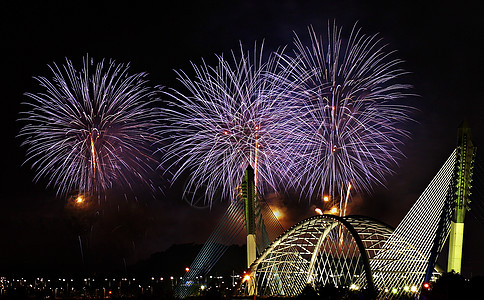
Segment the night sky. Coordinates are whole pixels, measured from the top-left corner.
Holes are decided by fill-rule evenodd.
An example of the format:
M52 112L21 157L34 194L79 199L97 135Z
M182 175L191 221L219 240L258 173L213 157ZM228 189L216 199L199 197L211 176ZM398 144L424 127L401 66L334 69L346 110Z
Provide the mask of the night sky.
M413 92L418 96L409 98L407 103L419 109L412 115L416 122L407 124L411 137L401 149L405 155L384 187L375 187L375 192L355 201L350 213L370 215L395 227L436 173L456 145L457 126L465 119L470 123L476 146L483 146L484 130L482 85L484 24L482 17L483 7L477 2L458 1L456 5L411 4L406 1L291 1L182 1L128 4L122 3L68 4L63 1L38 1L29 5L0 3L0 29L1 67L3 168L0 195L0 273L21 270L32 272L53 271L76 272L84 270L87 263L90 270L117 270L166 249L172 244L189 243L203 243L208 237L228 203L215 203L211 210L191 208L181 200L179 190L165 188L165 194L147 195L143 192L125 197L114 195L99 207L94 204L82 211L73 209L65 198L55 197L55 190L45 187L46 182L32 183L34 174L24 162L26 149L21 147L21 139L16 137L22 124L16 120L25 107L20 103L28 100L24 93L40 91L34 76L51 76L47 64L64 63L66 56L79 66L86 54L96 59L111 58L119 62L131 62L131 72L147 72L151 83L180 89L174 69L190 70L190 61L200 63L203 57L209 64L215 61L215 54L229 53L231 49L237 49L240 41L249 49L256 41L265 40L266 51L293 43L293 30L304 37L310 24L320 32L325 32L328 22L334 20L348 32L356 21L366 34L379 33L390 48L398 50L397 56L405 61L404 68L411 73L406 78L414 87ZM482 228L468 214L464 249L463 274L470 275L484 274ZM286 228L313 213L310 204L296 199L284 199L286 215L283 224ZM80 253L79 236L83 245L84 263Z

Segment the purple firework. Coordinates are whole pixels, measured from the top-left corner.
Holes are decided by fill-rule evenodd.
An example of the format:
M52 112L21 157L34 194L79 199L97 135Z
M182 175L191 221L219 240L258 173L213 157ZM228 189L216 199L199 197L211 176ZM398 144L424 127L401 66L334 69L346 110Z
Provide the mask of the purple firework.
M42 177L48 179L48 185L54 187L59 195L65 195L74 191L84 194L98 194L113 186L131 187L133 181L151 184L148 175L153 165L152 152L149 148L152 142L156 140L154 134L155 121L158 115L154 104L158 101L159 88L148 87L145 73L129 74L129 65L118 64L113 61L94 63L92 59L85 57L81 71L76 70L71 61L66 59L66 64L61 67L55 65L49 66L54 77L50 80L44 77L36 77L44 92L25 94L33 100L25 104L31 107L29 111L23 112L20 120L27 123L21 130L19 135L25 139L23 143L27 148L27 160L36 172L35 181Z
M193 80L183 72L178 72L178 78L188 91L187 95L174 91L172 95L171 108L164 110L162 115L169 123L164 129L170 140L166 158L176 170L174 174L176 180L186 171L190 174L184 193L201 193L205 201L211 204L217 194L228 200L234 200L248 164L255 168L257 189L262 193L266 190L274 188L287 179L287 163L290 159L284 146L293 138L292 131L294 127L293 106L287 101L283 101L286 90L281 89L290 85L279 84L285 79L274 74L278 64L276 55L270 55L267 61L263 61L263 51L254 50L253 59L240 46L240 57L232 53L232 60L228 61L222 56L218 56L218 65L212 68L204 63L200 66L192 64L196 76Z
M310 45L306 46L296 35L295 44L296 48L294 57L284 56L284 69L290 72L302 110L299 131L304 138L300 143L291 145L298 148L292 153L299 153L296 167L300 182L311 195L323 193L334 198L344 198L351 187L358 192L371 190L372 183L382 183L384 179L401 155L399 147L408 133L399 126L410 119L408 115L410 108L397 102L406 96L409 85L400 83L402 75L406 73L400 66L403 61L393 58L393 52L388 52L377 35L369 36L362 34L355 24L348 40L342 37L340 28L336 26L329 27L327 40L315 33L314 28L309 28Z

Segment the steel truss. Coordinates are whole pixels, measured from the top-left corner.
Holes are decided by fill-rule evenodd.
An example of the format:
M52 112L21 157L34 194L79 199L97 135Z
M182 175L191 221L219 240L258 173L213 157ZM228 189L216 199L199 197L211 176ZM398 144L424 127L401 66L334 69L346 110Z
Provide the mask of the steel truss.
M275 295L288 296L296 296L309 284L313 286L332 284L337 287L345 287L353 289L367 289L374 290L374 286L370 268L370 261L381 248L392 233L392 229L386 225L373 219L361 216L340 217L332 215L313 216L295 225L273 242L254 263L251 267L251 280L247 283L253 285L258 295L265 296Z

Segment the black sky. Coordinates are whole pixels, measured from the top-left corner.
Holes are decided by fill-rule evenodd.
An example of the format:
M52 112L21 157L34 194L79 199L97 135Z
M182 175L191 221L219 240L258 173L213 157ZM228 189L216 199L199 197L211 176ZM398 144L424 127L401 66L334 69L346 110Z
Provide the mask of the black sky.
M465 118L471 124L476 145L483 145L484 127L482 96L483 65L481 41L484 35L483 8L479 1L437 5L398 1L190 1L118 3L97 1L94 5L81 1L75 4L70 1L38 1L31 4L1 2L0 7L0 38L2 58L1 86L3 105L1 110L3 162L0 198L0 271L20 268L38 270L54 266L58 269L82 270L78 234L86 244L85 257L91 266L116 269L165 249L174 243L204 242L227 203L217 203L211 211L192 209L180 201L178 193L168 191L165 197L118 200L105 205L94 218L68 209L65 199L56 198L53 189L46 189L44 182L32 183L33 175L28 166L21 166L26 152L17 136L21 124L15 121L23 108L20 103L27 100L23 93L39 90L32 76L50 76L47 64L64 62L66 56L79 65L86 52L93 58L112 58L120 62L130 62L134 72L148 72L151 83L178 88L174 69L189 70L190 60L198 64L203 56L209 63L214 60L214 54L226 53L238 47L239 40L249 48L256 41L265 40L266 50L291 44L294 31L304 36L308 24L324 31L329 19L349 30L356 20L366 34L378 33L405 61L404 68L410 72L408 79L419 96L408 101L419 109L414 116L417 122L409 125L411 137L402 149L406 156L395 170L396 174L388 179L387 188L376 188L375 193L356 204L353 212L369 215L396 226L435 174L455 146L457 127ZM469 224L464 247L464 273L483 274L481 230L468 216ZM309 212L309 204L292 201L288 211L292 212L288 224L303 219Z

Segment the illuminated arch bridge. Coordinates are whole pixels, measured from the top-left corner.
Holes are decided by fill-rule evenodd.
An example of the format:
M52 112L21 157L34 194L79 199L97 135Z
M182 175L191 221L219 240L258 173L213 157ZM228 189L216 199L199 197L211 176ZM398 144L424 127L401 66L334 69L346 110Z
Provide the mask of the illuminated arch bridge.
M339 217L331 215L314 216L295 225L280 236L259 255L250 268L250 278L247 282L247 293L265 296L273 295L286 296L295 296L301 293L306 285L328 284L353 289L365 289L377 294L380 299L407 294L418 293L424 281L429 281L435 272L435 262L449 234L454 211L455 197L457 189L456 175L458 152L456 148L452 153L433 179L395 230L382 223L368 217L354 216Z
M313 286L331 284L337 287L343 287L353 289L364 289L375 291L374 278L378 271L371 268L379 264L375 263L379 258L378 253L384 249L383 247L395 231L387 225L369 217L357 216L340 217L332 215L317 215L295 225L273 242L257 259L251 266L251 283L256 285L248 288L254 290L258 295L265 296L273 295L288 296L295 296L301 293L305 286L309 284ZM412 245L401 239L401 249L407 253L413 253ZM407 286L409 292L418 290L416 286ZM409 259L419 259L417 256Z
M248 226L247 216L252 216L254 232L247 230L248 238L254 236L256 247L252 252L258 256L248 260L251 264L245 293L263 296L296 296L308 285L328 284L353 289L365 289L376 294L376 298L392 298L407 294L412 297L419 293L424 282L430 281L436 272L435 265L444 244L449 236L449 253L447 269L460 273L465 212L469 209L469 200L476 149L470 139L470 130L464 122L459 128L458 145L451 154L401 222L394 230L382 223L371 218L359 216L348 216L318 215L302 221L275 238L269 236L271 224L278 224L268 211L259 201L256 206L243 197L233 202L205 245L197 256L175 292L181 298L190 295L194 286L190 284L197 275L207 274L226 248L223 243L230 243L236 235Z

